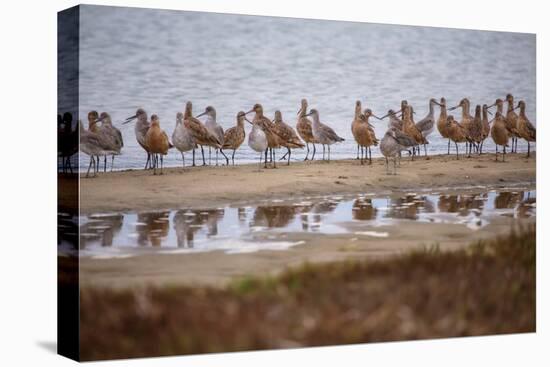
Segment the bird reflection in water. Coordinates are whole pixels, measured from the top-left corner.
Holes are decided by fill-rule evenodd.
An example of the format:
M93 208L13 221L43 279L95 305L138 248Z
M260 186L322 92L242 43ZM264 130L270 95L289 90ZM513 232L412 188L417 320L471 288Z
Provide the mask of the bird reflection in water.
M195 238L198 232L205 228L207 237L216 236L218 233L218 222L224 217L224 209L219 209L191 210L188 209L184 210L180 210L175 213L173 220L174 229L176 234L178 247L183 248L193 248Z
M162 212L157 212L139 213L137 216L137 220L139 224L136 228L137 234L138 234L137 241L140 246L147 246L160 247L164 238L168 235L169 229L169 211L164 211Z
M87 244L98 242L104 247L109 247L113 245L113 240L120 231L123 225L124 217L122 214L111 214L107 215L90 215L87 222L80 227L80 246L83 250Z
M358 220L371 220L375 219L378 211L378 209L372 205L372 199L366 198L358 198L354 200L352 209L352 213L353 219Z

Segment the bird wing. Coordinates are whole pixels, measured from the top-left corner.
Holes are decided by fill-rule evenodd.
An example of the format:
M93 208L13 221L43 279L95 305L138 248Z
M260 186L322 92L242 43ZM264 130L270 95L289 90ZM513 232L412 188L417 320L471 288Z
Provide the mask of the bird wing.
M400 145L407 146L412 146L416 145L416 141L411 137L403 132L396 129L395 134L396 134L395 139Z
M338 136L332 128L327 125L323 124L322 123L321 127L324 131L324 132L330 140L337 141L344 141L345 139Z

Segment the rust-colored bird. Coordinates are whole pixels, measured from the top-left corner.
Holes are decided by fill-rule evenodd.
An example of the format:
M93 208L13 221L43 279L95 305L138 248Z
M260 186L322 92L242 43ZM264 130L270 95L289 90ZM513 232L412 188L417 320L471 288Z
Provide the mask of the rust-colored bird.
M314 158L316 149L315 144L316 142L313 135L312 126L312 121L306 117L307 114L308 104L307 100L305 98L301 100L301 107L298 111L298 120L296 126L297 133L306 144L307 151L304 161L308 161L309 151L310 151L309 146L310 142L313 146L313 153L311 159L312 161Z
M536 142L536 129L526 116L525 111L526 106L524 101L520 100L517 107L520 111L517 122L518 130L518 136L526 140L528 144L528 148L527 157L530 157L530 142Z
M153 156L153 163L154 175L156 175L156 168L157 170L159 155L160 157L160 174L163 175L163 156L167 154L172 145L169 141L168 136L165 131L160 128L160 123L159 119L157 115L153 114L151 117L151 125L146 134L145 138L145 142L149 150Z
M506 125L505 117L497 110L493 124L491 128L491 136L496 146L496 152L495 161L498 161L498 147L500 144L503 148L503 161L505 160L506 148L508 146L508 142L510 137L510 133Z
M446 132L448 137L451 142L451 140L455 143L456 151L456 156L457 160L459 159L458 148L458 143L467 142L467 133L466 129L455 120L453 115L447 116L446 127Z
M507 128L511 135L512 143L511 152L517 152L517 141L519 136L518 125L518 116L514 110L514 98L512 94L507 94L506 99L508 103L506 117L505 121Z
M418 146L422 144L427 144L429 143L422 134L418 127L414 123L412 119L412 108L410 105L406 105L403 114L403 132L407 135L414 139L417 145ZM413 147L413 151L412 160L414 160L414 154L415 156L414 149L417 147Z
M363 154L363 150L357 139L356 132L362 123L362 106L361 101L357 100L355 104L355 108L353 122L352 120L351 128L352 134L357 143L357 155L356 159L359 160L360 158L360 150ZM361 164L363 164L362 157L361 159Z
M493 114L487 109L489 108L487 104L482 105L482 128L481 143L479 149L479 154L482 154L482 150L484 141L486 140L490 133L490 122L488 118L488 114Z
M359 114L359 122L354 124L352 132L355 139L361 151L360 160L361 164L364 164L364 159L369 158L369 164L372 164L371 146L377 146L379 142L375 135L374 127L370 124L369 119L372 116L377 118L370 109L366 109L363 114Z

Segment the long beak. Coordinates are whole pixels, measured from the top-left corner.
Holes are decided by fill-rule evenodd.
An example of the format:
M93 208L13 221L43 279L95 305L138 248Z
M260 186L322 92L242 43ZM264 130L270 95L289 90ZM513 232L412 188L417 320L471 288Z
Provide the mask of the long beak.
M251 110L245 113L245 115L250 114L248 113L254 112L254 109L251 109Z
M200 117L206 114L206 111L202 113L194 117L196 118Z
M380 120L381 120L383 119L373 114L370 116L372 116L377 119Z
M493 104L488 106L487 108L489 109L495 106L496 106L496 102L494 103Z
M440 103L436 101L433 102L439 106L443 107L445 106ZM414 111L413 112L414 114Z
M312 115L312 112L308 113L304 116L308 116Z
M302 108L300 108L297 113L297 115L301 115L300 114L302 110Z
M454 106L447 109L449 111L455 110L455 109L459 107L458 105L456 106Z
M133 115L135 116L131 116L127 118L124 122L121 123L123 124L127 124L129 123L136 118L137 118L137 115Z
M243 118L249 123L253 125L253 123L249 120L246 118L246 116Z

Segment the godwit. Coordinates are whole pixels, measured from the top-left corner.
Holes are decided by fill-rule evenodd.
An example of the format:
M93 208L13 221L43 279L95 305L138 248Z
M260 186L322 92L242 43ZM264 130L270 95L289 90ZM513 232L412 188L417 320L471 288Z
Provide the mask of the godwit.
M189 130L184 124L184 115L182 112L178 112L176 116L176 125L173 132L172 137L172 142L176 149L180 151L182 157L183 167L185 167L185 163L184 152L194 150L196 146L196 142L193 136Z
M274 120L274 129L279 138L280 145L287 148L287 152L288 158L287 165L290 165L291 149L298 148L303 148L304 146L300 139L292 127L291 127L283 121L281 112L278 110L276 110Z
M366 126L366 131L365 131L368 135L363 138L361 138L364 143L365 151L365 159L366 155L368 149L368 154L369 164L372 164L372 157L371 146L378 146L379 141L376 137L374 126L368 121L371 116L379 120L380 118L373 114L372 110L368 109L365 109L363 115L362 114L363 126L367 125Z
M517 142L519 134L518 127L518 116L514 110L514 98L511 94L507 94L506 99L508 103L506 117L505 121L507 128L511 134L512 141L512 145L511 152L517 152Z
M447 117L446 124L446 128L445 128L449 141L453 141L455 143L456 151L456 156L457 160L459 159L458 148L458 143L467 142L467 133L464 127L457 122L452 115Z
M163 156L167 154L172 145L170 143L167 135L160 127L160 123L159 119L157 115L153 114L151 117L151 122L150 127L146 134L145 139L146 145L149 149L150 153L154 155L153 163L154 175L156 175L156 170L158 162L158 158L157 155L160 155L160 174L163 175Z
M223 145L224 139L224 131L222 127L216 121L216 112L215 108L211 106L207 106L204 112L196 116L196 118L201 116L206 115L206 119L205 126L217 139L220 145ZM216 165L218 165L218 154L219 148L215 148L216 158ZM210 165L211 150L211 146L209 146L209 163Z
M386 164L386 174L390 174L389 171L389 158L393 159L394 163L394 169L393 174L396 175L397 158L400 152L404 147L399 141L399 133L404 134L394 127L390 127L385 134L380 143L380 152L384 155Z
M357 143L357 155L356 159L359 160L360 158L360 149L362 154L363 152L362 146L359 143L356 134L357 130L360 126L362 122L362 108L361 101L357 100L355 104L355 108L354 117L352 122L351 127L352 134ZM361 164L363 164L363 159L361 156Z
M498 161L498 145L503 146L503 161L505 160L506 148L508 146L508 142L510 137L509 131L506 126L506 122L504 116L497 110L495 117L490 133L492 138L495 143L496 147L496 152L495 161Z
M233 151L231 159L234 166L234 158L235 152L240 146L243 142L245 138L245 133L244 124L245 114L243 111L239 111L236 117L237 121L237 126L232 127L225 131L224 138L223 149L232 149ZM229 166L229 160L226 156L226 162ZM222 148L220 150L225 157Z
M475 111L475 115L473 120L468 126L468 136L472 143L476 145L479 153L479 148L482 141L483 131L483 126L481 112L481 105L476 105ZM470 152L471 154L471 149Z
M459 103L459 104L448 109L449 112L459 107L463 108L462 109L462 115L461 119L460 124L466 130L468 137L467 135L469 151L468 156L469 158L472 149L473 143L473 139L469 136L470 130L470 126L473 122L474 118L470 114L470 102L468 98L463 98Z
M152 168L151 160L151 156L150 152L145 143L145 136L150 126L147 114L145 110L141 108L138 108L135 115L129 117L121 124L125 124L129 123L135 119L137 119L137 121L134 128L136 139L140 146L146 151L147 155L147 160L144 169Z
M488 118L488 114L492 114L488 109L489 107L485 103L482 107L482 129L481 142L479 150L479 154L482 154L482 150L483 144L485 140L489 136L490 132L490 123Z
M527 157L531 156L530 155L530 142L536 142L536 129L529 120L526 116L525 111L526 106L524 101L520 100L516 108L520 107L520 111L517 122L518 130L519 137L520 137L526 140L528 144L528 148Z
M216 148L221 148L222 144L215 135L210 132L198 119L192 116L192 104L189 100L186 104L184 115L184 125L189 131L195 140L197 144L201 146L201 150L203 161L203 166L206 165L204 157L204 152L203 145ZM194 151L193 149L193 166L195 166Z
M109 150L108 144L107 144L103 135L93 131L95 127L96 121L92 122L92 130L85 130L80 120L79 119L78 126L79 134L80 138L80 142L79 146L81 151L90 156L90 163L85 177L89 177L89 173L92 166L94 166L93 170L95 178L98 169L97 168L99 157L96 162L96 157L104 155L109 155L113 153L113 152Z
M391 108L386 115L380 118L381 119L385 119L383 118L389 117L388 128L389 129L393 127L399 130L403 130L403 121L396 116L399 113L403 110L395 111Z
M262 129L266 136L268 144L268 148L270 149L270 158L273 163L273 168L276 168L275 158L274 160L273 156L273 149L280 146L280 139L277 134L270 119L269 119L263 115L263 109L262 104L256 103L250 111L246 112L247 115L252 112L256 112L252 122L261 126ZM266 149L265 154L265 158L267 162L267 155L268 151Z
M325 158L325 145L328 146L328 161L330 161L330 145L335 143L344 141L345 139L337 135L332 128L327 125L320 122L318 110L312 108L306 116L311 115L313 120L312 130L315 141L323 145L323 161Z
M248 144L253 150L260 153L259 172L261 169L262 155L265 151L265 157L264 168L267 168L267 155L268 143L266 134L264 130L266 127L262 124L262 120L257 120L253 122L249 121L245 116L246 121L252 124L252 129L250 133L249 132Z
M440 104L441 108L440 111L440 115L437 122L437 128L440 134L443 138L448 139L448 156L450 153L450 144L451 140L447 131L447 105L446 100L443 96L440 100Z
M308 103L306 99L301 99L301 107L298 111L298 120L296 125L296 129L298 133L301 138L306 144L307 152L304 161L308 160L309 150L309 143L313 144L313 153L311 159L312 161L314 158L316 149L315 144L316 142L313 135L312 126L312 122L307 117L307 113Z
M111 172L113 168L115 155L119 155L123 146L124 146L123 141L122 135L119 129L118 129L112 125L112 121L110 115L106 112L102 112L98 120L96 121L101 121L100 133L106 136L106 138L109 143L111 150L116 153L112 154ZM104 164L104 172L106 172L106 157L105 155Z
M434 130L435 123L434 110L434 105L442 106L442 105L433 98L429 99L429 111L427 115L421 120L415 124L417 128L421 133L425 140ZM427 156L427 152L426 143L424 143L425 156Z
M406 105L403 114L403 132L410 137L413 138L416 143L413 147L413 151L412 160L414 160L415 148L421 144L428 144L428 141L424 137L421 132L418 128L414 123L412 119L412 108L410 105Z

